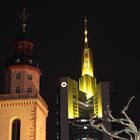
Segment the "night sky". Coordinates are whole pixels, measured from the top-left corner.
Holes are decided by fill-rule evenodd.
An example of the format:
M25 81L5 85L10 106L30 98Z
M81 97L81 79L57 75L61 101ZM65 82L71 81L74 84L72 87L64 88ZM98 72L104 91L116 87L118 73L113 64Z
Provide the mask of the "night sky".
M91 1L57 1L50 0L42 1L22 1L17 0L13 1L6 1L4 2L0 4L0 68L1 74L4 69L6 61L12 54L13 50L12 45L14 43L16 35L21 31L20 21L18 16L23 8L25 7L30 15L30 17L27 23L27 30L30 34L34 45L33 55L38 59L42 72L41 83L41 94L48 104L49 110L49 116L47 120L47 140L55 140L55 137L50 133L55 129L54 124L56 123L55 116L55 97L58 79L63 76L72 78L76 80L81 77L81 56L84 45L84 17L86 14L88 21L88 33L89 47L93 50L94 72L98 82L103 81L110 81L111 83L113 101L116 109L115 112L119 111L127 102L131 96L136 96L132 103L128 112L133 120L140 126L139 100L140 96L140 56L139 52L140 44L140 10L138 2L124 2L120 0L114 2L110 0L106 1L101 0Z

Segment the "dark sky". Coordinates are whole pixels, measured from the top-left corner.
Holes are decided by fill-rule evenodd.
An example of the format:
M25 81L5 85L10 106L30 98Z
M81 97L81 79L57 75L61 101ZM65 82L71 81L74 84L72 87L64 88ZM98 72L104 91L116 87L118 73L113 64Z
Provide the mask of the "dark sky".
M84 33L83 35L84 25L83 21L86 14L88 21L88 29L89 47L93 50L94 64L94 71L98 82L103 81L110 81L112 86L113 93L113 97L115 97L115 106L117 111L123 107L131 96L136 96L130 107L129 113L131 118L139 125L140 123L139 103L140 93L140 57L139 53L140 41L140 11L139 4L136 2L123 1L119 0L114 2L111 0L106 1L100 0L92 1L55 1L51 0L41 1L22 1L16 0L14 1L6 1L0 4L0 52L0 70L3 71L6 60L11 56L13 48L12 47L16 36L20 31L20 23L18 16L23 8L26 8L30 15L27 25L27 29L31 35L34 46L34 56L36 56L40 64L40 67L42 71L41 84L41 93L47 102L49 109L49 114L47 128L48 133L47 134L48 140L55 140L51 133L55 129L54 125L56 121L54 116L55 112L55 97L58 78L62 76L70 77L76 80L81 76L81 54L84 42Z

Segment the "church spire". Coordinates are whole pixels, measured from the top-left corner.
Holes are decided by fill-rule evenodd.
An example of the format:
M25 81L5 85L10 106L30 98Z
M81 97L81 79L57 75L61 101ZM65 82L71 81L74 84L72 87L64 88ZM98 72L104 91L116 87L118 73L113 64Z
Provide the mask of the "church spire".
M22 27L22 32L26 32L26 23L27 19L29 16L27 13L25 8L23 8L22 12L19 16L21 20L22 24L21 23Z
M84 33L85 37L85 47L88 47L88 39L87 34L88 36L87 25L87 20L86 15L84 21L85 25L85 29Z
M38 68L39 65L38 64L36 60L32 55L33 47L34 46L32 42L29 34L26 30L26 27L27 19L29 16L30 15L26 12L25 8L24 8L19 16L19 17L21 21L22 31L19 31L21 32L17 34L14 44L13 43L14 52L13 56L8 60L8 66L25 65L36 67Z

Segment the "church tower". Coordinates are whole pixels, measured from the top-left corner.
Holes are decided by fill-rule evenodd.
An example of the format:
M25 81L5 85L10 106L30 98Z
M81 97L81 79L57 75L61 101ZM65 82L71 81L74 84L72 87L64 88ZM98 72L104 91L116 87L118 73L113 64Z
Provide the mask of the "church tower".
M33 58L32 54L33 44L29 37L27 32L26 31L26 20L28 16L24 8L23 11L21 15L20 15L22 23L22 31L21 33L17 35L16 40L13 46L14 50L14 53L12 57L8 60L7 65L5 72L5 93L1 93L0 96L0 140L46 140L46 119L48 115L48 106L40 95L40 82L41 70L39 69L39 65L37 64Z

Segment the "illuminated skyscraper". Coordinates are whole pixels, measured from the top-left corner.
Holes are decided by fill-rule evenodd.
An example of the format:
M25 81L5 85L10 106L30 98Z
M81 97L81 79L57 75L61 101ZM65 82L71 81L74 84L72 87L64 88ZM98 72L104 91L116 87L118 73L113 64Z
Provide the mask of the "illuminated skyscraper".
M87 20L85 17L85 32L84 30L85 37L85 41L84 48L82 56L82 76L79 80L79 90L85 93L86 93L86 95L87 99L88 99L93 96L94 96L96 85L96 80L94 76L93 67L93 62L92 51L88 46L88 39L87 34L88 36L87 25Z
M8 60L5 72L5 93L1 93L0 96L0 140L46 140L46 119L48 115L48 106L40 95L40 81L41 71L37 64L34 60L32 56L32 54L33 44L29 38L25 28L26 28L26 19L28 15L26 13L25 9L24 9L21 15L22 23L22 31L18 36L17 34L16 40L14 44L14 53L12 57Z
M84 24L85 22L85 26L84 35L85 35L84 48L82 54L82 72L81 77L78 82L72 79L63 77L64 78L60 78L59 85L59 89L57 92L57 139L62 140L76 140L82 139L84 140L89 139L110 140L105 136L100 134L89 126L89 121L90 115L94 115L97 119L99 118L103 118L104 116L104 112L106 108L106 106L110 104L109 89L109 82L101 82L97 84L96 81L94 74L93 60L92 51L88 44L87 20L85 17Z
M65 78L60 78L59 85L60 85L57 92L57 139L62 140L66 139L69 140L69 131L68 127L69 123L69 119L78 118L79 116L78 99L78 82L67 77Z
M105 107L110 104L109 89L109 82L102 82L97 84L96 81L96 79L94 75L93 62L92 50L89 48L88 41L87 21L87 20L85 17L85 32L84 30L85 37L83 53L82 58L82 76L79 80L79 91L80 91L83 91L81 92L85 93L87 100L87 109L89 102L91 105L91 101L90 103L89 101L91 98L93 102L93 110L95 111L91 112L98 118L102 118L103 116ZM79 92L79 96L81 96L80 93L80 92ZM106 89L105 87L106 84Z

